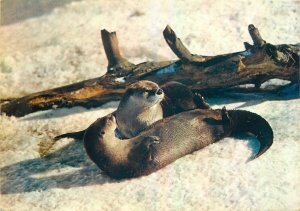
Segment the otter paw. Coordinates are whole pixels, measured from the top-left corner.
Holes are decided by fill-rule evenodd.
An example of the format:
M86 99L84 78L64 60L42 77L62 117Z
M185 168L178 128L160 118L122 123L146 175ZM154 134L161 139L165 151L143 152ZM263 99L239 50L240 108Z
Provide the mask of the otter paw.
M154 145L159 144L159 137L155 136L147 136L141 143L141 144L140 148L143 153L143 155L142 156L145 161L150 162L154 160Z
M225 131L229 131L233 124L232 119L229 114L228 111L227 111L225 106L224 106L221 111L221 114L222 120L221 120Z
M196 97L198 97L202 100L204 101L204 97L198 92L195 92Z
M156 136L149 136L147 137L142 141L144 142L148 142L146 143L150 145L149 146L153 144L157 144L161 142L159 142L160 138Z
M231 119L230 118L227 109L226 111L226 107L224 106L221 111L222 121L227 122Z
M154 154L155 150L154 145L159 144L159 138L155 136L149 136L147 137L146 137L142 140L135 144L135 145L129 154L128 158L131 160L131 161L140 163L141 162L150 162L154 160Z
M194 95L194 101L196 104L198 108L205 109L210 109L210 105L206 102L205 102L204 98L199 92L195 92Z

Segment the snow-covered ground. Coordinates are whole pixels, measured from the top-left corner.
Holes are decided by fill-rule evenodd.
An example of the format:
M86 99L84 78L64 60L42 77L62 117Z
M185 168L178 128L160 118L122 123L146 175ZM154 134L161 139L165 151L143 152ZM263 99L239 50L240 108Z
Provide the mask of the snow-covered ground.
M148 176L135 179L118 181L106 177L88 158L81 143L67 138L54 144L48 157L42 157L44 149L51 145L53 136L66 132L83 129L99 117L111 112L117 107L118 102L111 102L99 108L88 110L80 107L39 112L20 118L0 116L0 161L1 187L0 210L160 210L300 210L300 132L299 128L300 100L296 98L288 100L280 96L275 100L266 100L257 98L249 102L233 102L226 99L208 99L217 107L240 108L255 112L266 118L273 128L275 137L273 146L259 159L247 163L248 158L258 150L258 142L254 139L242 139L227 138L202 150L180 159L163 169ZM31 93L99 76L105 73L107 63L100 37L100 29L105 28L111 31L117 30L120 45L124 54L130 61L138 63L147 60L167 60L176 58L166 44L162 35L163 28L169 24L192 52L207 55L212 55L243 50L243 41L251 41L247 31L248 24L253 23L260 31L264 39L274 44L289 43L299 43L300 1L202 1L196 0L168 1L95 1L91 0L77 1L65 0L66 4L49 10L43 15L25 19L20 16L18 22L0 26L0 99L18 97ZM41 0L30 0L37 3L17 10L31 10L35 15L40 5L48 6ZM297 90L293 90L293 96L297 95ZM17 16L20 12L11 13Z

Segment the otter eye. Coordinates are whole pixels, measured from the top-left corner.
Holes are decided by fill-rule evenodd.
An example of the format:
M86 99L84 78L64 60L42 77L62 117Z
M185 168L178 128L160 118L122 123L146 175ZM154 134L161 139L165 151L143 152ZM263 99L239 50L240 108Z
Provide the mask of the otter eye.
M148 90L148 94L151 95L155 95L156 91L154 90Z

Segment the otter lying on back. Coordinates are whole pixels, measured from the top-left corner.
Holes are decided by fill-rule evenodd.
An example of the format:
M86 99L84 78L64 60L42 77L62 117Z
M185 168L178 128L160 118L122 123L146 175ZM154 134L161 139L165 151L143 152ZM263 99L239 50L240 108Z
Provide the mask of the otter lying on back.
M130 139L121 140L115 136L115 131L117 127L116 118L111 114L99 119L88 128L84 136L84 145L87 153L93 162L101 169L113 178L130 178L149 174L167 165L184 156L220 140L226 136L230 136L238 132L249 132L255 135L260 142L260 147L259 151L255 157L257 157L264 153L272 144L273 140L273 132L267 121L258 115L250 112L238 110L228 111L224 109L220 110L207 110L198 109L185 112L157 121L137 136Z
M208 109L210 108L208 104L203 99L200 94L195 94L186 86L178 82L169 82L160 88L156 83L146 80L142 80L130 85L124 94L117 109L114 113L118 126L119 136L123 138L130 138L136 136L148 126L161 119L184 111L192 110L197 108ZM67 137L78 139L82 139L85 132L85 129L83 131L68 133L55 137L56 140Z

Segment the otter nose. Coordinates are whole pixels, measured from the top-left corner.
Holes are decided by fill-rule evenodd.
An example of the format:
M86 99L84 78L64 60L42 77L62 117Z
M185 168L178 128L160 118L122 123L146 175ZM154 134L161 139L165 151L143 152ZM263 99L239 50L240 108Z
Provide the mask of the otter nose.
M157 95L159 95L163 94L163 90L162 89L158 89L156 92Z

